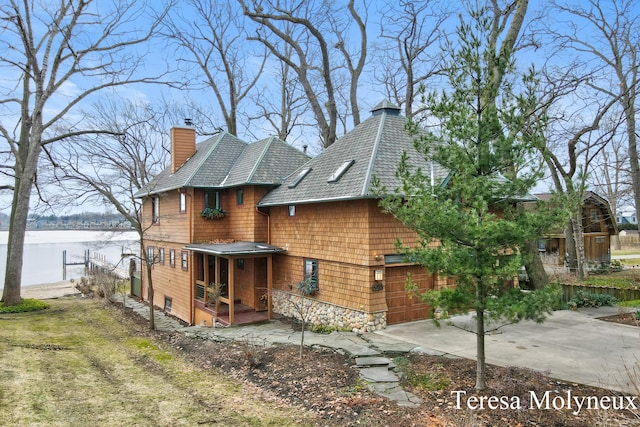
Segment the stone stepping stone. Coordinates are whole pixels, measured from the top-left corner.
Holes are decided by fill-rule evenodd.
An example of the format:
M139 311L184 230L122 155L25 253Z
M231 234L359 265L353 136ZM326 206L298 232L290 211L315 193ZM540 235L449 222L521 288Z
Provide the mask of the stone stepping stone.
M355 358L356 366L361 367L386 366L389 367L392 362L389 358L383 357L370 356L368 357L359 357Z
M423 400L411 393L404 390L396 383L373 383L368 386L369 390L383 397L396 402L399 406L406 407L417 407L424 402Z
M360 375L362 379L369 382L380 383L399 382L399 377L387 368L389 367L369 367L360 369Z

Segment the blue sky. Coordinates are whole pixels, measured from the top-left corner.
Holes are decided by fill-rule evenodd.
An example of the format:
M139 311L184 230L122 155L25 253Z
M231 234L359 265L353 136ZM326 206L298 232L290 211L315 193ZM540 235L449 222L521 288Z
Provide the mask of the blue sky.
M122 87L104 92L100 96L139 100L157 104L163 99L168 99L177 104L186 104L188 99L192 99L204 106L213 96L211 90L178 90L156 85L134 85L126 88ZM148 72L157 72L164 69L166 60L175 65L178 53L175 47L162 40L157 40L148 48L138 48L133 57L144 58L144 69ZM380 65L372 58L361 80L358 95L362 121L369 116L369 109L386 97L383 88L372 79L373 72ZM375 47L384 41L378 37L380 33L379 21L381 9L397 3L390 1L374 1L370 4L368 17L369 55L372 56ZM566 57L551 55L549 48L553 43L543 43L539 48L526 50L518 59L520 66L525 67L532 63L539 65L549 61L559 64L565 63ZM62 86L59 92L44 112L45 116L55 114L59 108L80 91L87 82L77 77ZM313 153L320 150L317 132L307 129L295 135L291 142L296 146L309 145ZM18 75L15 71L0 65L0 90L4 88L4 93L14 86ZM535 0L531 2L529 17L533 18L547 10L549 2L544 0ZM0 119L7 128L14 128L8 123L15 122L16 112L0 107ZM252 128L256 138L265 137L272 133L266 126L255 123ZM195 74L175 78L194 87L196 82L202 82L202 77ZM559 28L568 25L561 13L547 18L546 22L552 22ZM140 15L128 25L132 28L144 28L149 19L144 15ZM78 108L69 115L68 119L73 122L81 122L83 118L82 108ZM257 67L258 59L248 54L247 67ZM213 122L223 124L222 116L213 107ZM184 2L178 2L178 9L185 13L188 18L189 14ZM263 79L272 74L274 64L271 62ZM239 132L239 136L251 141L254 137ZM352 127L351 120L346 120L346 131ZM86 210L104 210L98 207L86 207ZM570 23L584 25L568 17ZM6 202L0 209L6 212L8 207ZM99 61L104 58L95 56L92 60ZM640 1L633 10L640 10ZM538 190L542 191L547 184L543 184ZM567 103L567 111L574 106ZM84 206L73 210L85 210ZM84 103L83 108L88 108L88 103ZM308 122L313 124L313 119L309 118ZM448 26L453 29L453 23ZM356 39L349 41L356 43ZM98 13L107 13L103 10ZM264 86L269 86L265 81Z

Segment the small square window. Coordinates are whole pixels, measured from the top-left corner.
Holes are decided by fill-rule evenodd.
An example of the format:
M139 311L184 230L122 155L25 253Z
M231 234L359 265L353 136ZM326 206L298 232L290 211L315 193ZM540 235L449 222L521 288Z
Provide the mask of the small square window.
M175 251L174 249L170 249L169 254L169 263L171 268L174 268L175 266Z
M179 208L179 213L186 213L186 193L180 193Z
M288 208L288 216L290 217L294 217L296 213L296 206L294 205L289 205Z
M164 310L167 312L171 312L172 306L172 298L167 296L165 296L164 301Z
M237 188L236 197L237 205L243 205L244 203L244 189L242 188L238 189Z
M239 270L244 270L245 264L245 263L244 259L237 259L236 262L236 268Z
M158 251L158 263L162 265L166 264L165 263L165 255L164 248L159 248Z
M186 251L182 251L181 256L181 266L182 270L188 270L188 252Z

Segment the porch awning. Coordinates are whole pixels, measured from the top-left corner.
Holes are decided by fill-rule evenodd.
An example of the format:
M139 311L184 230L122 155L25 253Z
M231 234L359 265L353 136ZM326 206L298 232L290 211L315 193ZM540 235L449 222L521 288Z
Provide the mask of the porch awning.
M285 249L264 243L252 242L235 242L231 243L209 244L192 244L185 246L185 249L191 251L216 255L221 256L250 255L269 254L285 252Z

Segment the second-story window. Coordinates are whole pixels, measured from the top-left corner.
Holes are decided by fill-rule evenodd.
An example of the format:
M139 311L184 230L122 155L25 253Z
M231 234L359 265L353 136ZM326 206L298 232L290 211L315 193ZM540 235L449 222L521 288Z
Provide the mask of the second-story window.
M220 192L218 191L205 191L204 196L204 208L219 209L221 208L220 197Z
M236 194L236 199L237 205L243 205L244 203L244 189L242 188L238 188Z
M160 203L159 197L155 196L156 197L152 197L152 223L155 224L159 223L160 215L160 210L159 201Z

